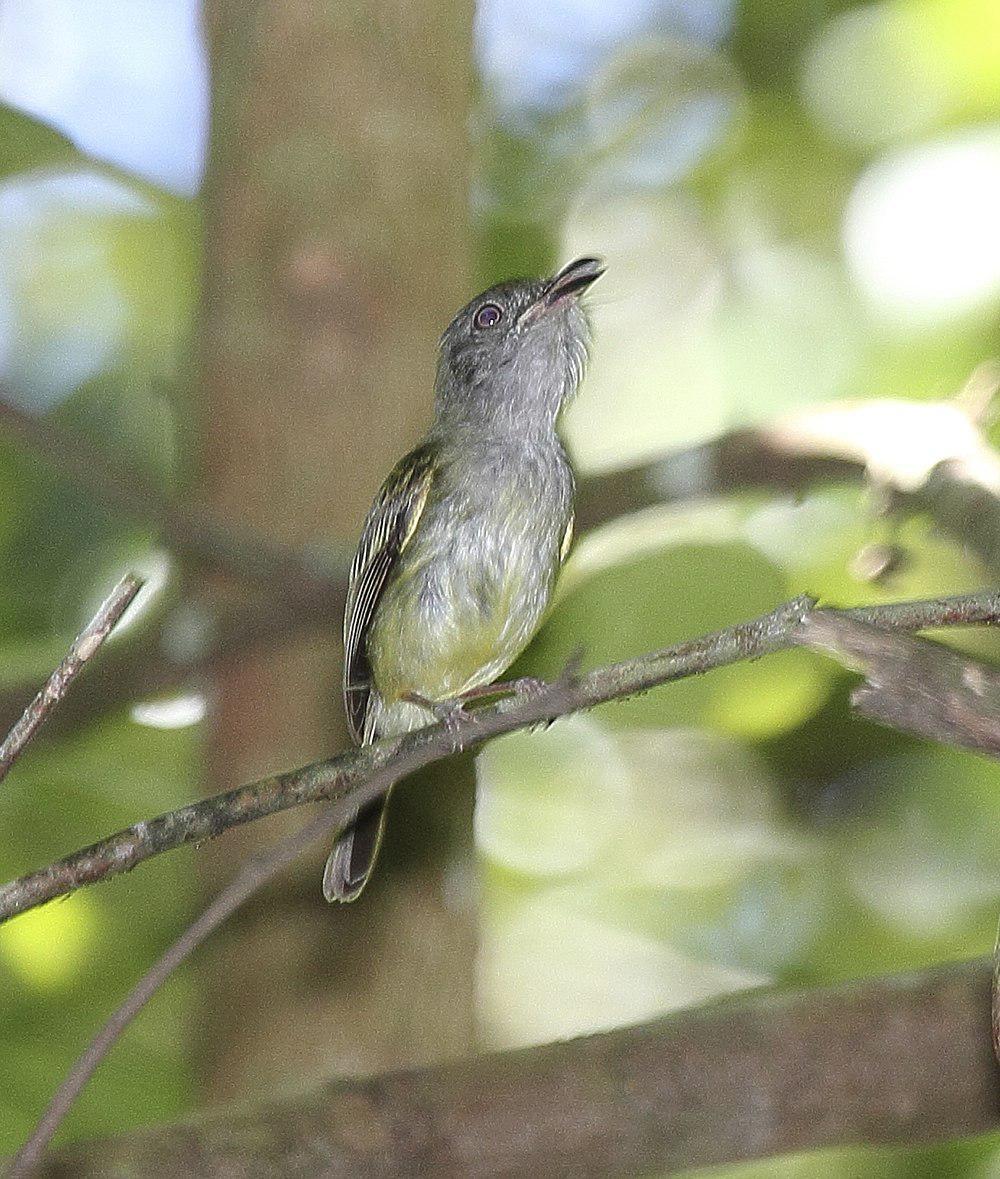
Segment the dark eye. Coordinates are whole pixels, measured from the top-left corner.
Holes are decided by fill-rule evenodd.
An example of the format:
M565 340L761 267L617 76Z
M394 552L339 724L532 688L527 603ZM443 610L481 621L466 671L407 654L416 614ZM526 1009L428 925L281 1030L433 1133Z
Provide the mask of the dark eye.
M486 329L494 326L503 318L503 311L501 307L494 303L486 303L479 307L474 316L474 326L479 329Z

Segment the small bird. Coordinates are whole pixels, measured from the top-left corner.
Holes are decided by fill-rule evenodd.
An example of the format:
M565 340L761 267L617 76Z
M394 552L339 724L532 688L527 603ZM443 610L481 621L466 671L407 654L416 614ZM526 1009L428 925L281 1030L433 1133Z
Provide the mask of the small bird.
M344 703L352 738L360 744L405 733L448 715L464 698L491 683L517 658L541 624L572 537L574 477L556 429L559 414L580 386L591 335L580 297L605 270L600 259L582 256L546 280L513 280L489 288L460 311L441 337L433 424L424 441L398 463L381 487L368 513L350 573L344 623ZM370 876L384 828L387 797L364 807L340 835L325 867L323 889L327 901L356 900Z

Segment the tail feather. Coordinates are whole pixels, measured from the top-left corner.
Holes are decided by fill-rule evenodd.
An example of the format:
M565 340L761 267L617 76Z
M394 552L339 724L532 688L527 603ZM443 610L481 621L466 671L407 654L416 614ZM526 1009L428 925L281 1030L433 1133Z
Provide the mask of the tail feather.
M383 838L388 796L366 806L357 814L353 822L339 837L326 863L323 878L323 893L327 901L349 902L355 900L362 892L371 874Z
M327 901L349 902L357 899L367 884L380 848L384 831L389 793L360 809L350 825L340 835L326 863L323 879L323 892ZM418 705L399 700L387 708L376 691L372 691L366 710L361 743L366 746L380 737L402 735L434 720L434 714Z

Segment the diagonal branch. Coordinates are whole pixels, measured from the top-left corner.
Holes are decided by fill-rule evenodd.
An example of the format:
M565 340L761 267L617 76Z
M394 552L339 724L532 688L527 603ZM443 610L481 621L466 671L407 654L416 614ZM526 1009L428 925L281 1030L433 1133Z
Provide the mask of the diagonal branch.
M899 400L823 405L766 426L736 431L631 468L589 476L581 481L577 498L577 530L581 534L646 507L754 490L798 493L821 484L874 482L891 491L894 510L925 512L937 526L975 553L986 569L1000 572L1000 466L963 399L924 404ZM295 551L278 549L170 499L136 473L118 468L98 451L43 420L0 404L0 426L46 461L58 462L60 472L103 502L158 527L175 548L207 568L224 571L247 584L280 585L265 604L249 603L217 614L214 636L197 659L184 665L172 659L163 632L99 672L101 687L80 710L61 710L56 723L76 724L142 696L173 688L214 667L231 654L330 626L341 610L345 564L335 562L328 574ZM0 726L13 720L26 688L0 693ZM908 438L908 447L894 448L888 440Z
M453 722L432 725L407 735L346 752L330 760L266 778L139 823L37 871L0 887L0 921L86 885L120 874L163 852L220 835L225 830L304 803L332 801L340 823L406 775L462 749L473 748L492 738L739 661L751 659L800 643L800 626L815 608L811 599L801 596L764 616L676 646L580 675L568 674L533 691L463 715ZM956 625L989 624L1000 621L1000 592L991 590L972 595L823 613L841 615L889 630L909 631Z
M141 978L96 1034L60 1084L32 1133L12 1161L4 1179L26 1179L35 1173L50 1142L68 1112L98 1066L163 983L214 930L263 885L292 863L315 841L332 833L333 814L323 813L291 836L249 860L232 880Z
M31 740L57 707L89 661L97 652L141 589L143 582L130 574L123 577L73 643L68 653L24 711L0 746L0 782L4 779Z

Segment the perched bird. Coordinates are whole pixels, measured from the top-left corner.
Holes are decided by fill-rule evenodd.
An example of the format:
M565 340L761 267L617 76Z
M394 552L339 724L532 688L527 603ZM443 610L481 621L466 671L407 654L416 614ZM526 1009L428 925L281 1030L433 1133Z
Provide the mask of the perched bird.
M572 535L574 477L555 427L561 411L577 390L585 366L590 332L579 297L604 271L599 259L583 256L547 280L511 280L488 289L461 310L441 337L434 417L427 439L398 463L380 489L366 519L350 575L344 623L344 700L350 731L358 744L400 734L433 722L467 694L493 682L525 648L542 621ZM368 881L382 836L387 798L364 807L340 836L325 866L323 889L327 900L353 901Z

